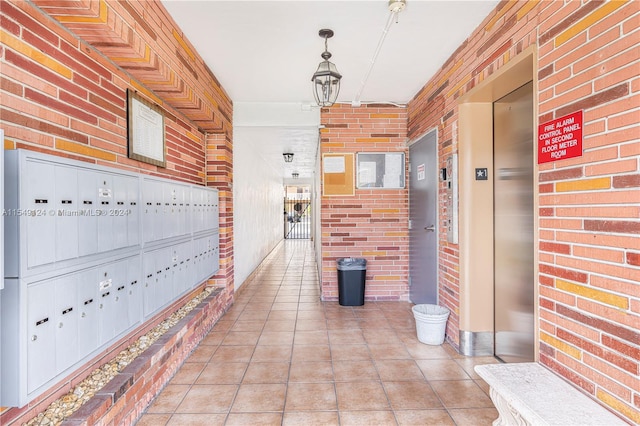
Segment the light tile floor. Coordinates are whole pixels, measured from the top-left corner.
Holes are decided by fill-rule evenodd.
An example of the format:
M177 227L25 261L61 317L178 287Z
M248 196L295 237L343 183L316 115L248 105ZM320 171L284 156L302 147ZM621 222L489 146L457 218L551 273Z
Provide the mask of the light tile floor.
M489 425L498 415L488 395L488 386L473 371L473 365L498 362L492 357L462 357L450 345L432 346L418 342L410 302L366 302L362 307L344 307L335 302L321 302L312 242L305 240L287 240L269 255L251 281L245 284L234 304L213 328L142 417L138 425L457 425Z

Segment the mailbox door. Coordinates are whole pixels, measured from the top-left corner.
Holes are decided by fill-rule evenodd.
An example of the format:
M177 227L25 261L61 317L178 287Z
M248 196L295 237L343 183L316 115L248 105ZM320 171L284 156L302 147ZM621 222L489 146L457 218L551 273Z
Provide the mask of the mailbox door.
M32 160L26 160L26 173L21 177L25 180L24 191L24 198L20 203L27 212L26 219L27 268L30 269L54 262L56 253L55 246L55 217L52 213L55 208L55 169L53 164Z
M97 349L99 345L98 340L98 312L99 298L98 294L99 282L97 276L98 272L94 267L77 273L77 284L78 326L78 356L82 358Z
M78 319L77 292L77 276L73 274L58 278L54 281L55 285L55 349L56 373L60 373L68 368L78 361Z
M32 392L55 376L56 370L55 347L55 312L54 308L55 292L55 281L45 281L40 283L29 285L27 291L27 319L28 323L27 370L27 392Z
M55 181L56 191L54 203L55 205L55 233L56 237L55 244L56 247L55 254L56 261L60 261L77 258L79 255L79 247L78 238L79 234L78 219L78 173L76 168L60 165L55 165Z

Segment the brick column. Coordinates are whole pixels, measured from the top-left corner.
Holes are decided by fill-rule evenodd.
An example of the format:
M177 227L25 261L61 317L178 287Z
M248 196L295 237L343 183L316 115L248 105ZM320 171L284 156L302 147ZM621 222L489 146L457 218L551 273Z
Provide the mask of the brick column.
M227 302L232 300L234 292L234 256L233 233L233 191L232 187L233 181L233 153L232 130L228 130L218 133L207 133L205 137L206 151L206 185L219 189L219 213L220 271L209 282L215 286L224 288L227 294Z
M322 279L322 300L338 300L336 259L343 257L361 257L367 259L367 273L365 295L365 300L383 300L406 301L409 295L408 278L409 259L408 208L408 185L401 189L356 189L353 196L325 196L321 197ZM355 108L344 104L322 109L321 122L325 127L321 130L321 153L349 153L368 152L402 152L406 153L407 109L381 104L370 104Z

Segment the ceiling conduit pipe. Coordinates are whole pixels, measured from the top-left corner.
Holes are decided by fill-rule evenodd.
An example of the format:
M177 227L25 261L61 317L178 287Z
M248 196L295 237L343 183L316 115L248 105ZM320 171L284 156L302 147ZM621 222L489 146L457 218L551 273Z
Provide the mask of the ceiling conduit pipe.
M390 15L384 28L377 46L364 77L361 81L360 87L354 99L351 104L353 108L361 106L361 102L360 98L372 71L382 47L385 39L390 28L399 12L403 11L406 3L405 0L390 0L389 5Z

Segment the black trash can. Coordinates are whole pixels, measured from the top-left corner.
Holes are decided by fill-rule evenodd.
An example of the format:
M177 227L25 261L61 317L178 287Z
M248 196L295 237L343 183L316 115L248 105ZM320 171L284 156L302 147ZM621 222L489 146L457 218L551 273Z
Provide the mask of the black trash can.
M339 304L343 306L360 306L364 304L366 269L366 259L358 258L337 258L338 281L339 299Z

